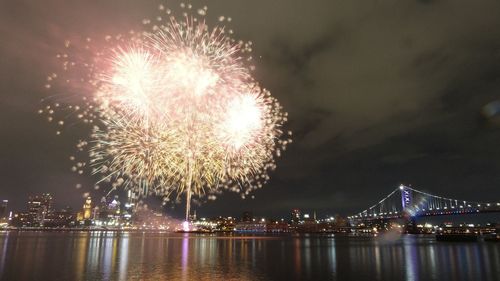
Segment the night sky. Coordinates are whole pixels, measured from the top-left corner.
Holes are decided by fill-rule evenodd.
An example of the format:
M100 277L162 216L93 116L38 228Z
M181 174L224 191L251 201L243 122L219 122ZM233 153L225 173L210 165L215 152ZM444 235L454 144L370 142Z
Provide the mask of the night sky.
M214 23L219 15L231 16L236 39L253 40L257 67L254 75L282 104L290 116L286 127L294 132L294 142L279 160L277 170L271 173L272 180L263 188L254 193L255 199L242 200L232 192L196 208L203 215L238 215L246 209L257 214L279 216L287 214L292 207L322 214L351 214L376 203L401 183L438 195L473 201L500 201L500 116L482 114L484 106L500 99L500 2L483 0L467 1L385 1L219 0L215 1L192 1L194 7L208 6L208 21ZM28 194L51 192L59 204L81 208L82 193L92 189L94 179L72 173L69 157L74 150L75 141L83 135L76 130L64 130L62 136L56 136L54 126L37 114L41 100L52 93L43 88L46 77L56 64L55 54L62 49L65 39L94 38L140 28L142 19L156 16L159 1L120 0L100 1L44 1L0 0L0 175L0 199L8 199L13 210L23 209ZM167 0L166 6L177 11L180 2ZM185 205L179 204L171 213L180 216ZM82 183L83 189L75 189L77 183ZM93 195L102 196L102 190Z

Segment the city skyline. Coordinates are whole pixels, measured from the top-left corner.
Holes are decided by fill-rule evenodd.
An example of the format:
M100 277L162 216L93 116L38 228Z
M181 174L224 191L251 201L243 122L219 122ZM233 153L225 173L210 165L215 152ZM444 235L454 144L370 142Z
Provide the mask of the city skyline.
M497 224L497 215L487 216L491 213L498 213L500 209L500 202L483 204L475 202L458 201L446 198L429 199L431 204L427 207L418 202L429 201L417 196L425 195L416 190L403 186L395 190L400 190L408 199L403 201L401 213L382 210L394 210L399 203L401 195L395 191L378 203L385 206L373 206L361 213L345 217L338 214L319 215L313 210L292 209L287 215L276 217L266 215L261 212L244 211L237 215L220 214L211 216L199 214L195 210L190 215L188 221L171 216L163 210L151 208L139 202L133 197L121 198L115 194L100 198L85 197L80 208L65 207L61 209L55 207L56 199L47 193L27 197L25 210L9 210L5 199L0 210L0 227L23 230L68 231L160 231L170 233L185 231L196 233L252 233L257 234L272 233L276 234L299 233L335 233L345 235L350 233L373 234L388 232L419 234L433 234L445 229L452 231L473 231L477 233L493 233ZM406 200L409 205L414 199L416 204L404 206ZM388 198L395 193L395 201Z
M359 213L345 214L333 211L323 211L315 209L302 209L294 208L285 212L265 212L260 209L246 209L234 210L230 212L208 213L199 212L199 209L193 208L190 214L190 219L202 218L214 219L223 217L233 218L237 221L246 222L248 217L254 217L296 223L309 218L320 221L339 217L355 226L361 221L370 221L376 218L378 213L380 219L402 219L409 216L418 223L423 225L428 223L439 224L497 223L500 202L480 202L460 201L421 192L410 187L401 185L375 205L366 208ZM133 197L129 191L126 195L108 194L102 197L83 197L79 206L71 206L57 200L50 193L44 193L28 196L23 207L19 209L8 208L8 200L2 200L0 211L0 218L12 222L13 218L21 217L30 218L32 222L24 226L29 226L36 222L39 226L47 214L53 215L48 221L55 220L64 225L74 220L79 221L101 217L102 211L106 217L108 208L116 208L118 217L126 215L125 222L135 218L135 210L140 209L149 211L170 219L180 220L182 215L173 213L170 209L163 206L149 206L147 202ZM406 207L399 197L402 196L398 191L406 194ZM102 204L116 206L102 208ZM408 190L417 195L407 195ZM431 199L429 207L424 203ZM388 210L395 210L394 214ZM421 196L430 198L426 199Z

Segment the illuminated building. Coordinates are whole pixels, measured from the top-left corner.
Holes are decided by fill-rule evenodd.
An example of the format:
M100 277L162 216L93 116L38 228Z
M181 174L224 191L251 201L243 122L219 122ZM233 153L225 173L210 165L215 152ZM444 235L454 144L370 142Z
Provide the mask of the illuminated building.
M108 210L110 214L114 217L116 217L120 215L120 205L121 205L120 201L117 200L117 197L115 197L115 199L111 201L108 205Z
M269 221L266 225L266 232L289 232L290 230L288 223L284 222L284 220L278 220L276 221Z
M134 203L130 203L128 202L124 204L124 206L123 210L121 214L122 218L122 221L126 223L127 224L131 224L132 222L132 217L134 214L135 207Z
M75 225L75 215L72 210L71 207L67 207L59 211L54 211L48 214L49 215L45 218L44 225L44 226L49 227L70 227Z
M235 225L234 231L239 232L266 232L267 230L267 224L263 221L254 222L250 221L251 222L240 222Z
M0 219L4 219L6 218L8 213L7 212L8 200L2 200L2 202L0 204Z
M137 207L135 202L136 198L132 196L130 192L128 193L127 200L124 204L119 201L119 197L117 194L113 197L106 196L102 197L99 204L94 208L93 223L97 226L115 227L120 226L132 226L133 215L135 214Z
M235 219L232 217L224 217L220 216L211 220L217 223L217 225L216 229L219 231L233 231L235 227Z
M53 197L47 193L45 194L33 196L29 196L29 199L27 203L28 213L27 219L31 225L35 226L36 225L43 226L46 216L52 212L53 212Z
M199 220L196 220L191 223L191 224L197 231L206 232L212 232L216 230L217 228L217 222L204 218L200 218Z
M82 213L81 211L77 213L76 218L76 219L78 222L83 221L83 211Z
M91 197L87 197L83 206L83 219L86 220L90 219L92 215L92 202Z
M282 232L290 232L289 224L282 220L267 220L263 218L259 220L254 220L245 222L243 221L236 224L234 231L239 232L257 232L261 233L266 232L273 232L277 233Z
M189 221L190 221L192 222L197 220L196 210L195 209L192 215L189 215Z
M34 221L31 216L30 213L26 212L20 212L15 214L12 221L12 225L18 227L31 227L36 226Z
M54 203L53 198L50 194L46 193L45 194L28 197L27 207L27 211L16 213L11 219L11 223L13 226L24 227L50 227L69 226L74 220L74 216L64 210L60 212L55 212L53 208ZM7 202L5 202L6 207Z
M100 201L99 205L94 208L95 214L94 218L102 222L106 222L108 218L108 207L107 198L104 196L103 196Z
M122 214L121 212L122 220L126 225L131 225L132 223L133 218L137 210L137 204L138 206L136 195L129 190L127 194L127 202L123 205Z
M291 223L294 224L298 224L300 222L301 214L300 210L298 209L293 209L291 213Z
M302 223L316 223L317 221L316 216L316 212L313 212L313 216L311 218L310 214L304 214Z

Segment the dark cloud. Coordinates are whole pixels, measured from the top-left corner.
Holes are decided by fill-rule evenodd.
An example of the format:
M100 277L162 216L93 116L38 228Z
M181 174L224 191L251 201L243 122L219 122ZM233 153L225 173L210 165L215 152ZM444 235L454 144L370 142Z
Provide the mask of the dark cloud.
M216 201L201 206L200 211L209 214L232 212L236 215L245 208L280 215L293 207L330 212L347 213L361 209L376 201L402 181L430 191L451 197L484 200L499 198L500 128L481 115L482 106L499 99L500 78L500 1L331 1L260 0L248 1L221 0L208 4L211 24L220 15L231 15L236 36L254 41L257 68L256 76L282 103L290 114L289 126L294 132L294 142L281 159L269 185L255 193L257 199L241 201L233 195L224 195ZM0 127L2 131L0 162L4 183L0 189L0 196L10 199L20 208L24 195L37 191L52 191L58 199L77 206L80 202L74 187L79 181L91 189L91 180L70 174L68 157L78 133L72 133L56 138L51 127L36 114L40 99L48 95L42 89L45 77L55 63L52 59L67 38L77 40L139 27L142 18L154 16L158 1L27 1L0 1L0 96ZM207 1L194 1L194 7L204 6ZM177 9L178 2L168 2L168 6Z

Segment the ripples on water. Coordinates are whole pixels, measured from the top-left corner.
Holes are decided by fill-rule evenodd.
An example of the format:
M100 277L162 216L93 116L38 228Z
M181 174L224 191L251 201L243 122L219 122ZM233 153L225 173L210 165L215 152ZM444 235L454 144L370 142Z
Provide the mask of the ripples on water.
M299 236L220 236L177 234L94 232L2 232L0 236L0 280L225 280L444 280L500 280L500 243L487 242L467 243L450 243L436 242L432 236L408 236L384 238L303 235Z

